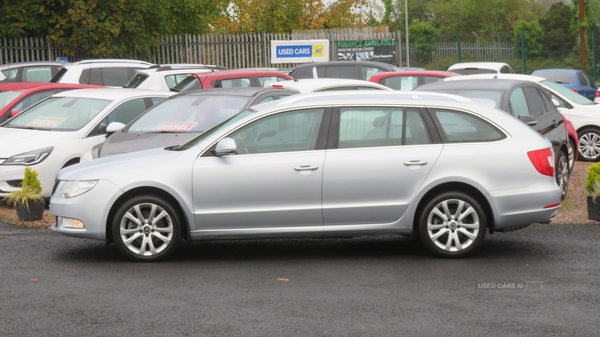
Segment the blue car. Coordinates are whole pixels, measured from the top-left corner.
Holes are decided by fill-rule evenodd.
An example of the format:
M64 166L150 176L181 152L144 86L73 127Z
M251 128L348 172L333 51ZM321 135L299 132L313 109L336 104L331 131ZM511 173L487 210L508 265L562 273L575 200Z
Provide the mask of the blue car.
M542 77L560 84L576 92L593 101L594 101L596 94L596 89L582 70L570 69L542 69L534 71L531 75Z

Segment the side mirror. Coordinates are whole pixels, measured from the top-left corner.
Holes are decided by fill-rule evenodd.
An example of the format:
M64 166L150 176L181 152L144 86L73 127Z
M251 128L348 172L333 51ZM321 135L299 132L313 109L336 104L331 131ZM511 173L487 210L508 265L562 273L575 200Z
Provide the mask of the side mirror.
M220 156L235 154L237 153L237 147L234 139L230 138L224 138L217 143L215 151L215 155Z
M537 120L533 116L529 115L521 115L517 118L526 124L530 126L534 126L537 124Z
M109 134L117 132L121 130L125 127L125 124L118 122L112 122L107 126L106 131Z
M13 117L20 113L22 111L13 110L11 113L11 117Z
M554 106L558 108L559 106L560 108L560 103L557 99L553 98L552 97L552 102Z

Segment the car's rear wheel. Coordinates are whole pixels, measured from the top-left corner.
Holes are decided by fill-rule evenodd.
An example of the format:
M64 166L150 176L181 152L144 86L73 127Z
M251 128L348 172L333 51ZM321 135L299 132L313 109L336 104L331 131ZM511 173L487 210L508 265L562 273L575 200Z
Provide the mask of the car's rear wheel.
M561 200L565 198L567 194L568 188L569 177L570 173L569 168L567 156L563 151L559 151L556 163L556 180L561 192Z
M429 200L425 206L421 215L419 225L419 236L426 248L438 256L451 258L462 257L477 249L483 242L487 226L486 215L479 203L468 194L457 191L443 192Z
M112 225L112 235L116 246L120 253L130 259L138 261L158 261L166 258L176 250L181 238L181 226L176 209L167 200L151 195L143 195L129 199L120 206L114 218Z
M579 158L584 161L598 161L600 158L600 129L592 128L586 128L578 133L579 137Z

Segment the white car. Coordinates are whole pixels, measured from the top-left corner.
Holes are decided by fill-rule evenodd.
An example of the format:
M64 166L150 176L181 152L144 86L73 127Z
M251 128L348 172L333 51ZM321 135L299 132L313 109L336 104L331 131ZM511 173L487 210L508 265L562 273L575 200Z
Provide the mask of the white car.
M319 79L303 79L297 80L276 82L271 84L272 87L279 88L291 89L299 91L301 93L309 93L327 91L354 90L376 90L393 91L393 89L380 84L364 80L346 79L321 78Z
M134 76L140 71L157 65L145 61L122 59L94 59L65 64L61 70L52 78L50 82L65 83L72 83L91 84L114 87L122 87Z
M491 73L498 74L505 73L510 74L515 73L513 69L508 64L499 62L468 62L466 63L457 63L449 67L447 71L458 73L462 75L485 74Z
M39 175L43 190L41 196L50 197L58 171L64 167L78 163L83 153L95 145L103 142L111 128L109 124L114 122L126 124L151 106L174 94L170 92L107 88L105 89L85 89L68 91L54 95L29 108L5 123L0 128L0 197L20 189L24 173L25 166L31 166Z
M183 64L179 65L166 65L147 69L138 72L124 87L130 88L154 90L169 91L185 78L191 73L208 72L221 70L225 70L225 67L209 65L196 65L192 64L188 65Z
M577 132L579 139L578 149L579 153L579 159L586 161L598 161L600 158L600 106L581 95L557 83L538 76L515 74L481 74L479 75L445 77L444 81L492 78L521 80L537 82L549 91L554 102L561 114L570 121Z

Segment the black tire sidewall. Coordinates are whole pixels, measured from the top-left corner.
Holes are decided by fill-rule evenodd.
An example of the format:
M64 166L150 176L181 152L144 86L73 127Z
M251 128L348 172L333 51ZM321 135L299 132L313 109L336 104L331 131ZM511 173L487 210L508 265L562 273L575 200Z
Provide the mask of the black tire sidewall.
M469 195L460 191L448 191L437 195L428 200L424 207L419 219L419 237L426 248L433 253L438 256L446 258L459 258L470 254L476 250L483 243L487 228L487 218L485 213L479 202ZM477 236L473 243L467 248L458 252L449 252L439 248L431 239L428 233L427 227L427 223L430 212L441 202L450 199L458 199L464 201L473 207L479 219L480 228Z
M127 258L134 261L160 261L165 259L172 255L177 249L181 240L181 227L178 213L171 203L160 197L152 195L139 195L126 200L119 207L112 220L111 231L114 243L118 251ZM128 249L121 239L120 230L120 224L123 217L130 208L141 203L153 203L163 208L170 215L173 225L173 236L167 248L158 254L151 256L140 256Z
M557 171L555 178L555 179L558 185L559 183L559 177L558 173L560 169L560 165L559 165L561 157L562 159L563 157L565 161L568 169L569 162L568 164L568 155L563 152L564 151L559 151L556 160L555 168ZM567 168L567 174L566 172L567 178L567 183L565 187L566 188L565 192L566 192L564 196L562 196L562 189L561 192L561 200L564 200L565 197L568 192L568 182L570 177L570 172Z

